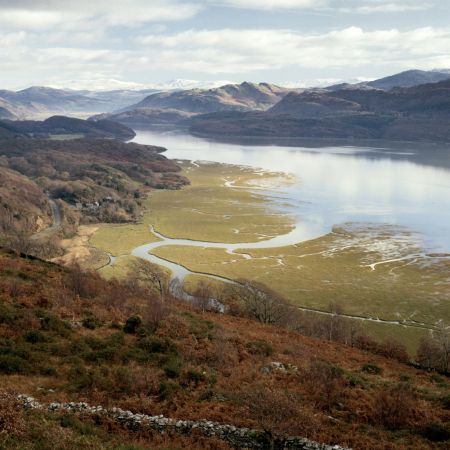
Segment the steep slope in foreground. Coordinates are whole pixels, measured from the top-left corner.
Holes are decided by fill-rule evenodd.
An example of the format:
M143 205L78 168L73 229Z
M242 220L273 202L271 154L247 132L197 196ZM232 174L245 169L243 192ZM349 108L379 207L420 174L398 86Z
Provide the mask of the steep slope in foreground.
M66 269L37 260L22 259L2 250L0 254L0 377L2 389L32 395L42 402L83 401L109 408L117 407L147 414L192 420L207 419L226 424L265 430L265 438L270 441L273 436L300 435L315 440L360 449L448 449L450 412L449 403L450 386L447 378L422 371L388 359L338 344L305 337L296 332L258 323L245 318L211 313L171 301L167 296L163 303L147 283L131 278L123 282L102 280L97 274ZM83 448L171 448L176 444L188 448L230 449L215 438L206 439L197 433L183 434L183 427L167 435L163 441L157 432L131 433L98 414L77 418L70 414L60 414L49 418L42 414L12 409L6 393L0 396L1 444L8 449L39 448L78 448L68 438L80 445L80 435L84 434ZM34 447L37 435L43 447Z
M373 90L342 89L334 92L315 92L291 93L267 112L233 113L219 113L194 117L187 121L193 133L212 136L260 136L322 138L366 139L404 140L409 141L420 140L450 142L450 80L438 83L422 85L416 87L387 91Z

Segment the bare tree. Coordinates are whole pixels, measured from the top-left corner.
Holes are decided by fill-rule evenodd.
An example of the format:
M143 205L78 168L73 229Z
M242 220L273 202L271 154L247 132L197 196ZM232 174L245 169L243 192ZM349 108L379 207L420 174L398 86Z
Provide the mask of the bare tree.
M440 321L430 335L421 339L417 352L417 359L419 363L426 368L438 370L444 372L448 372L450 369L450 327L446 325L443 321Z
M315 424L313 418L313 414L309 411L303 409L296 398L282 390L267 387L262 385L257 384L252 386L242 393L241 400L252 419L256 421L264 433L267 440L267 444L264 448L272 449L276 448L276 442L277 438L287 437L291 434L301 433L303 436L308 437L314 432Z
M202 310L202 312L213 309L214 299L214 290L211 285L202 280L200 280L197 284L193 293L194 301L195 306Z
M240 298L246 312L250 316L265 324L280 324L286 319L290 308L285 300L277 294L263 285L256 283L252 283L246 282L240 292Z
M159 266L143 259L136 259L131 266L130 277L133 278L133 277L145 286L152 290L156 291L159 295L161 301L164 302L166 294L168 291L167 281L167 276Z

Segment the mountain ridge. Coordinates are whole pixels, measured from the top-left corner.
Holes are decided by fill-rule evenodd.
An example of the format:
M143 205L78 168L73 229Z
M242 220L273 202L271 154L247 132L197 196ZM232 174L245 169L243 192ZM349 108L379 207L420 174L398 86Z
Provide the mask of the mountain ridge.
M217 113L193 117L185 122L192 133L209 136L251 136L317 138L409 140L419 140L446 142L450 142L450 133L448 125L450 118L450 80L406 88L397 88L387 91L372 89L342 89L334 91L291 93L286 96L277 104L266 112Z

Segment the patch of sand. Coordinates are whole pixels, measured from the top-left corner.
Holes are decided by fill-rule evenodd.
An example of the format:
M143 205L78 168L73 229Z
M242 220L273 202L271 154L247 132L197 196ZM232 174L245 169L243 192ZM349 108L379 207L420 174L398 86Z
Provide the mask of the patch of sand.
M76 235L70 239L61 240L61 245L65 252L63 256L55 259L55 262L65 265L69 265L75 263L75 262L80 263L92 257L92 248L89 243L91 236L99 229L99 225L83 225L79 227Z

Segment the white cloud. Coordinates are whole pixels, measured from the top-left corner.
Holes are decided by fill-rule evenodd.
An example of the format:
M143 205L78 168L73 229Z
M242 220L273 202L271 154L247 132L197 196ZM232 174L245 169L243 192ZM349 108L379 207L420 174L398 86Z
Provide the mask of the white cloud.
M84 0L63 2L38 0L34 2L24 0L6 1L0 0L0 25L6 29L41 30L45 31L57 26L65 30L90 28L95 29L116 26L133 26L151 22L184 20L193 17L202 9L202 5L198 3L178 0L152 0L151 4L144 0L130 0L126 1L114 0Z
M158 60L153 64L163 64L178 68L204 71L210 73L239 73L292 66L307 68L323 69L350 66L355 68L366 65L380 64L410 67L416 66L429 67L431 61L446 61L450 54L450 29L421 28L408 31L393 29L373 31L366 31L358 27L350 27L322 34L303 34L288 30L235 30L231 29L211 30L190 30L170 35L152 35L142 36L136 40L147 49L147 53L158 52ZM140 63L146 64L155 59L149 57Z
M329 0L210 0L210 2L227 6L231 6L244 9L258 9L263 10L286 9L316 9L328 4Z
M341 12L355 14L390 13L395 13L409 11L418 11L431 8L436 0L422 1L424 0L323 0L206 0L211 3L225 6L229 6L244 9L267 10L304 10L302 9Z
M363 1L350 2L348 1L343 2L339 9L343 12L350 13L368 14L381 13L398 13L410 11L420 11L429 9L433 7L432 2L412 0L395 1L389 0L367 0Z
M376 69L376 74L409 68L439 68L450 67L450 27L414 27L414 22L402 21L402 30L396 28L376 30L381 22L378 12L395 13L434 6L437 0L315 0L50 0L0 0L0 57L3 82L43 84L57 76L56 82L60 84L65 80L98 79L101 85L110 81L137 79L146 83L150 77L154 80L168 73L170 78L183 77L218 78L222 75L246 77L256 71L286 70L293 77L298 78L303 69L315 70L318 77L352 77L371 74ZM290 10L298 9L298 29L254 29L253 12L242 14L243 19L218 29L194 29L198 22L207 24L213 13L206 8L212 4L252 10L264 10L267 18L276 8L288 18L295 15ZM301 31L309 16L303 20L305 10L319 10L332 14L348 15L357 26L331 30L328 19L323 25L317 21L316 33ZM214 17L214 24L226 23L226 17ZM378 22L372 21L371 13L377 13ZM285 20L291 25L294 20ZM188 22L196 15L195 21Z
M26 32L20 31L22 32L4 34L0 34L0 47L2 47L15 46L20 44L26 40L27 36Z

